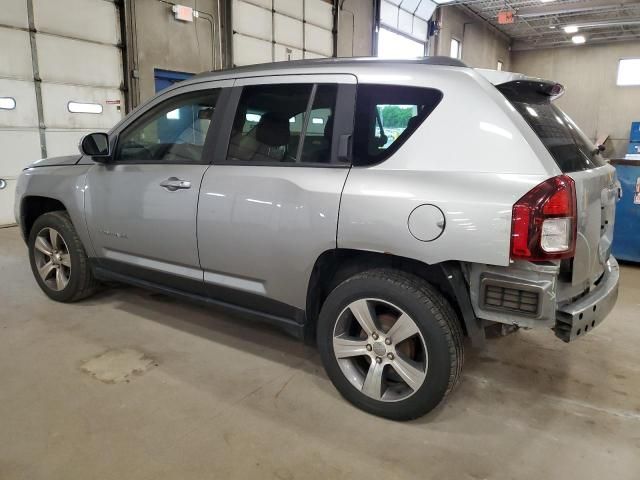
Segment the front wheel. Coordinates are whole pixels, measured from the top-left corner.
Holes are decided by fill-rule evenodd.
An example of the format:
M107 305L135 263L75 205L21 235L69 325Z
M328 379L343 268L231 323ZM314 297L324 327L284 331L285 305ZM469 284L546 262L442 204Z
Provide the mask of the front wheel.
M57 211L44 214L35 221L30 232L28 243L31 269L38 284L45 294L54 300L62 302L73 302L85 298L93 293L98 286L88 263L88 259L82 244L67 213L63 211Z
M377 269L364 272L349 278L333 290L322 307L319 320L317 341L323 363L330 379L341 394L356 406L373 414L396 420L409 420L422 416L437 406L453 388L459 377L463 361L462 331L455 313L446 299L425 281L413 275L390 269Z

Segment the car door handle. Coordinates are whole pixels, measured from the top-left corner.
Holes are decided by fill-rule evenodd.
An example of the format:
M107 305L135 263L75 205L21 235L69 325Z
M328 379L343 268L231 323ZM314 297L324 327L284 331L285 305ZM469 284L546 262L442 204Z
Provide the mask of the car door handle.
M176 177L171 177L160 183L160 186L170 191L175 191L181 189L191 189L191 182L189 181L183 180Z

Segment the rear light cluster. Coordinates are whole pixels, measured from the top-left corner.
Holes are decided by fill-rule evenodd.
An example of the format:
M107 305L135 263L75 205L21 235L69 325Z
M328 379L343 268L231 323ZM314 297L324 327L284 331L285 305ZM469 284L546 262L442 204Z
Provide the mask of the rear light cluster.
M511 258L538 261L569 258L574 256L575 251L577 216L575 185L573 179L565 175L561 175L550 179L538 185L526 194L514 205L512 214L511 249Z

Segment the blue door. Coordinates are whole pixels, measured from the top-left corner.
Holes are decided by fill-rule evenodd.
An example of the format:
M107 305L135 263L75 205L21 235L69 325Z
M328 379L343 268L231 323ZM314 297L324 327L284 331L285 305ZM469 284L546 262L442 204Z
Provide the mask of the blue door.
M193 76L195 74L191 73L173 71L158 69L154 69L155 89L156 93L176 83L187 79Z

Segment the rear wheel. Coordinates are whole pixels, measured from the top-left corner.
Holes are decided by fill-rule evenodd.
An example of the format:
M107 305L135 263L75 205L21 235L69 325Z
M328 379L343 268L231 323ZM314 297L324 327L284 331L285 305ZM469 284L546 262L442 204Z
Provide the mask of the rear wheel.
M458 380L463 361L462 333L455 313L444 297L425 281L415 276L390 269L376 269L356 275L345 281L333 290L323 305L319 320L317 341L324 366L332 382L345 398L360 408L371 413L396 420L408 420L422 416L437 406L452 389Z
M73 302L85 298L95 292L97 284L90 269L84 248L67 213L62 211L45 213L35 221L30 233L28 242L31 267L35 278L41 289L52 299L62 302Z

